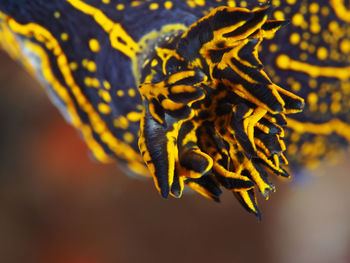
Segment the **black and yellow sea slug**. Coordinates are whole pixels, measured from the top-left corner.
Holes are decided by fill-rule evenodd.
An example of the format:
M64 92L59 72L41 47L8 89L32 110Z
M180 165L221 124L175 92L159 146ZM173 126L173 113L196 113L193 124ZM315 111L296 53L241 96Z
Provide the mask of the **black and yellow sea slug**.
M218 201L223 187L230 190L248 211L260 215L256 201L257 189L266 198L275 188L267 179L268 173L288 177L286 151L293 168L313 166L348 143L350 139L349 111L350 105L350 44L349 7L342 1L218 1L191 0L185 1L58 0L54 1L32 0L9 1L1 0L0 5L0 46L23 65L46 87L51 98L69 122L80 132L96 159L102 162L110 162L118 159L129 173L153 177L156 187L163 197L180 197L185 185L206 197ZM303 113L304 101L308 102ZM286 18L291 20L287 27Z

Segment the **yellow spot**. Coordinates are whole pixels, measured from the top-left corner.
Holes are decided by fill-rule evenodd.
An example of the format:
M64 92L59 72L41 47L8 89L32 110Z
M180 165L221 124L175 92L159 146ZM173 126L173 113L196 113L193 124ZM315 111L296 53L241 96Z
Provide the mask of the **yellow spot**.
M110 0L102 0L102 3L107 4L111 3L110 2Z
M293 25L297 26L301 26L303 24L304 20L303 15L299 13L298 13L294 15L292 19L292 21Z
M98 110L103 114L109 114L111 111L111 109L107 104L103 103L99 103L98 106Z
M311 23L310 27L310 31L314 34L317 34L321 31L321 27L319 23Z
M302 52L299 57L301 57L299 58L303 61L306 61L308 57L307 53L303 52Z
M141 2L139 1L133 1L132 3L131 1L131 6L134 7L135 7L141 4Z
M274 83L276 83L276 84L280 82L280 77L278 76L273 76L272 78Z
M171 1L167 1L164 3L164 7L168 10L172 8L173 4Z
M111 102L111 97L109 93L109 92L106 91L101 89L101 90L98 91L99 96L105 101L107 102Z
M194 1L191 0L187 0L186 2L189 7L194 8L196 7L196 3L195 5Z
M327 6L323 6L321 9L321 14L324 16L328 16L330 11L328 7Z
M92 86L92 82L90 77L85 77L84 80L84 84L87 86Z
M152 10L157 10L159 8L159 4L157 3L152 3L149 5L149 9Z
M320 7L319 6L316 2L314 2L310 4L309 7L309 11L312 13L316 13L318 12Z
M240 4L240 6L244 8L247 7L247 2L245 1L241 1Z
M295 132L293 134L292 132L291 138L290 138L293 143L294 141L294 143L299 141L300 139L300 134Z
M277 7L281 6L280 5L280 0L272 0L272 6Z
M89 61L87 59L83 59L82 62L82 66L86 68Z
M294 80L293 77L288 77L287 79L287 83L291 85L292 84Z
M270 52L274 53L275 52L278 50L278 45L274 44L270 44L269 48Z
M92 81L91 86L92 86L96 88L99 88L100 87L100 83L98 79L96 78L92 78L91 83Z
M130 143L132 143L134 141L134 137L132 133L128 132L127 132L123 134L123 138L125 142Z
M109 82L105 80L104 82L103 80L103 85L105 89L110 90L111 88L111 86Z
M127 119L125 118L127 117L121 116L120 117L116 119L113 121L113 125L117 128L123 129L127 129L129 127L129 123Z
M317 51L317 55L318 59L323 60L325 60L328 56L328 50L324 47L319 47Z
M279 55L277 58L276 62L278 66L279 67L283 69L287 69L289 66L290 62L290 58L288 56L284 55Z
M100 49L100 45L97 39L93 38L89 40L89 46L90 50L94 52L98 52Z
M338 102L333 102L330 107L331 112L334 114L339 113L341 110L341 104Z
M61 17L61 13L59 11L55 11L54 13L54 17L58 19L59 18Z
M340 44L340 48L341 52L346 54L350 53L350 41L347 39L345 39L341 41Z
M124 4L118 4L117 6L116 4L116 9L120 11L123 10L124 10L125 7Z
M341 92L337 91L339 92L334 92L332 95L332 99L335 101L340 101L342 97L342 96Z
M307 8L308 5L304 5L306 4L302 5L301 5L300 9L300 13L303 14L307 13L308 9Z
M310 105L314 105L317 104L318 98L317 94L313 92L309 93L309 94L307 98L307 100Z
M291 156L297 153L298 149L297 145L295 144L290 144L287 149L288 156L289 155Z
M317 88L317 80L313 78L312 77L309 81L309 86L313 89Z
M302 34L302 38L306 40L309 40L311 35L309 32L305 32Z
M291 87L292 91L296 92L300 91L301 87L301 86L300 82L295 81L295 82L292 83Z
M195 3L200 6L205 6L205 0L194 0Z
M295 4L296 2L296 0L287 0L287 3L291 5Z
M69 64L69 68L73 71L77 70L78 68L78 63L74 62L70 62Z
M130 89L128 90L128 94L130 97L134 97L136 95L136 91L134 89Z
M87 65L87 69L91 72L95 72L97 68L97 67L94 61L89 61Z
M158 60L157 59L153 59L151 63L152 68L153 67L157 66L158 62Z
M65 33L60 34L62 35L60 36L62 41L67 41L69 39L69 35L68 34L64 32Z
M118 90L117 93L118 96L120 97L124 96L124 91L122 90Z
M236 4L234 0L228 0L227 3L228 6L231 7L236 7Z
M298 44L300 41L300 35L297 33L292 33L290 36L290 43L294 45Z
M85 77L84 80L84 84L87 86L98 88L100 87L100 83L98 79L96 78Z
M132 122L136 122L140 121L140 120L142 117L142 113L140 112L129 112L126 116L128 120Z
M308 49L309 53L314 53L316 49L317 48L313 45L309 45Z
M300 44L300 49L305 50L308 48L308 43L306 41L302 41Z
M330 31L335 32L339 30L339 26L337 22L338 21L331 21L328 26Z
M280 20L284 20L285 18L284 13L282 11L278 10L274 12L274 15L275 19Z

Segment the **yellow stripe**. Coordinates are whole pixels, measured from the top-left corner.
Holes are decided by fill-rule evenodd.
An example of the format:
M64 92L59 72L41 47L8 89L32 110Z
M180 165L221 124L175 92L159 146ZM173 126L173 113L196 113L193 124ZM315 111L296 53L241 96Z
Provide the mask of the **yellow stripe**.
M24 25L17 23L14 19L10 18L8 23L10 27L14 32L30 37L35 37L37 41L44 43L48 46L50 46L53 53L57 59L57 64L64 78L66 83L70 88L77 101L79 107L87 113L93 129L99 136L104 143L119 157L132 162L142 162L140 155L130 146L119 140L109 131L107 126L86 98L78 85L76 84L69 67L69 63L67 58L60 46L58 41L54 38L50 32L46 29L37 24L31 23Z
M350 10L347 9L344 4L344 0L330 0L330 4L334 10L334 11L338 17L339 18L344 21L349 23L350 21Z
M302 122L289 118L287 118L287 126L291 129L299 133L308 133L318 135L329 135L333 133L335 133L343 137L349 142L350 142L350 125L338 119L333 119L325 123L318 124L307 122Z
M22 60L22 54L21 52L19 43L17 43L15 36L14 36L6 23L7 18L9 17L0 11L0 22L1 20L0 27L0 48L4 49L9 54L12 59L17 60Z
M109 34L111 45L116 49L117 49L124 54L131 58L134 57L139 50L139 46L132 38L123 28L119 23L116 23L107 17L102 11L97 8L87 4L80 0L65 0L69 3L75 8L80 11L88 15L93 17L97 24L99 24L106 33Z
M72 125L81 132L82 135L88 146L93 153L97 160L106 163L113 160L106 154L101 146L94 140L91 129L88 125L82 123L77 112L74 104L69 94L65 88L55 77L51 70L50 65L50 61L47 54L42 47L29 41L25 43L26 47L27 47L41 58L41 65L42 73L45 79L51 86L59 97L63 100L66 106L66 109L72 119Z
M337 78L341 80L346 80L350 78L350 67L324 67L310 64L291 59L288 55L284 54L282 54L277 57L276 62L277 66L281 69L297 71L305 73L311 76L312 77L322 77Z

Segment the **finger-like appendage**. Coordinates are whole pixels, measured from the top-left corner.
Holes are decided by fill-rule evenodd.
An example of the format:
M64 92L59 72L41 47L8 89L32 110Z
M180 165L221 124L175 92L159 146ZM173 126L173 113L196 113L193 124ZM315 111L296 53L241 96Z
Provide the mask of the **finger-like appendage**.
M245 161L244 166L246 170L247 173L249 173L249 178L251 178L257 186L260 192L265 198L266 199L268 199L269 192L275 192L275 187L272 183L267 180L267 172L263 169L257 164L253 161L251 162Z
M213 161L211 157L208 155L202 152L198 149L189 149L184 151L179 155L179 159L181 166L185 169L189 171L188 176L188 177L195 178L199 178L210 171L213 165Z
M261 118L264 117L267 112L265 109L259 107L253 110L255 111L248 117L243 120L243 127L245 132L248 136L248 138L254 149L256 152L256 148L254 140L254 130L256 125Z
M261 28L265 23L272 9L271 7L265 7L261 8L258 8L253 11L253 16L245 23L233 31L222 34L222 37L227 39L227 41L231 42L247 38L248 37L255 32Z
M246 38L260 28L264 24L267 19L270 8L261 8L254 11L250 11L247 9L241 8L219 7L209 14L191 26L182 36L178 46L178 50L179 54L191 62L192 62L198 59L201 60L201 54L208 52L206 51L235 45L235 42Z
M263 65L258 57L258 47L261 41L262 40L256 39L247 39L245 43L243 42L237 52L237 59L239 60L245 65L259 69L262 69Z
M213 171L216 177L220 183L222 185L226 188L232 190L245 189L249 189L253 187L254 187L254 182L249 179L248 177L228 171L227 169L218 162L215 162L213 166Z
M276 85L274 85L276 89L279 93L283 100L284 100L285 104L283 113L288 114L298 113L302 111L304 107L305 104L304 99L303 99L296 95Z
M233 191L234 194L237 199L247 211L254 214L261 220L261 214L257 206L257 201L255 192L254 188L247 190Z
M254 109L250 108L245 104L240 104L236 106L232 115L231 121L230 125L234 132L235 136L235 137L243 148L247 157L251 158L253 157L257 157L256 148L251 142L247 132L246 133L247 130L244 125L244 120L249 116L250 116Z
M269 20L265 22L260 31L260 34L262 34L258 37L267 38L272 38L276 32L278 30L282 27L288 24L290 22L287 20Z
M173 182L175 167L175 160L177 153L176 141L173 134L176 129L175 127L170 132L155 120L150 113L147 106L141 120L140 127L139 147L144 160L150 171L154 179L156 187L163 197L167 198Z
M179 131L178 142L177 140L179 155L179 161L182 171L186 177L195 178L199 178L204 175L210 171L213 165L213 161L211 157L207 154L200 150L198 146L198 142L197 129L196 125L192 120L184 122Z
M186 179L185 184L190 188L204 196L217 202L219 203L222 192L218 183L214 180L212 176L208 175L205 175L200 178L196 179L190 178Z
M180 198L182 195L182 194L184 187L185 176L179 175L179 172L178 165L175 164L175 169L173 182L171 188L170 194L176 198Z

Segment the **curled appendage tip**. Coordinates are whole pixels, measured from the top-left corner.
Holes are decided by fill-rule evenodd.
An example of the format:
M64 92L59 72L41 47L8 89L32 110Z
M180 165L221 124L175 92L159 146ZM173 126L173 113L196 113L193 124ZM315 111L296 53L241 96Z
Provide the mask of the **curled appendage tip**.
M264 71L258 56L258 48L264 37L275 33L286 22L268 19L271 8L267 7L250 10L242 8L220 7L196 22L184 33L158 46L145 66L143 72L143 82L140 86L140 92L146 106L141 123L139 146L144 159L152 174L157 188L163 197L173 196L180 197L185 185L215 201L219 201L222 188L229 189L246 209L260 217L256 199L256 188L267 198L270 191L276 190L268 180L268 172L287 177L288 173L281 167L288 163L283 153L286 149L283 140L286 121L285 114L300 112L304 104L302 99L274 84Z

